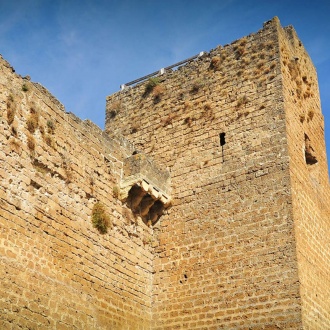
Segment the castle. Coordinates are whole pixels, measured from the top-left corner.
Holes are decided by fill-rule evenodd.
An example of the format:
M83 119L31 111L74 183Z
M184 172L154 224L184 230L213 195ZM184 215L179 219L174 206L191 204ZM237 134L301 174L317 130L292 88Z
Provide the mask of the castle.
M105 132L89 121L82 121L71 113L42 86L18 75L4 59L0 59L0 275L0 329L149 329L330 329L330 191L324 137L324 127L315 68L292 26L282 28L276 17L264 24L260 31L165 69L154 75L122 86L121 91L107 97Z

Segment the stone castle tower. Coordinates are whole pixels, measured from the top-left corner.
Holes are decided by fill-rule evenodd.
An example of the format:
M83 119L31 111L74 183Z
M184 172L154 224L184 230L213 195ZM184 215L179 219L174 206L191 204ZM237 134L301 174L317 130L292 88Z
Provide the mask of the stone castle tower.
M330 329L330 191L324 137L323 117L321 112L316 72L310 59L292 27L283 28L275 17L259 31L225 46L217 48L122 87L121 91L107 98L105 132L89 121L82 121L69 112L43 87L17 75L7 62L1 59L0 65L0 253L1 288L0 293L0 329ZM92 226L97 204L108 221L108 229Z

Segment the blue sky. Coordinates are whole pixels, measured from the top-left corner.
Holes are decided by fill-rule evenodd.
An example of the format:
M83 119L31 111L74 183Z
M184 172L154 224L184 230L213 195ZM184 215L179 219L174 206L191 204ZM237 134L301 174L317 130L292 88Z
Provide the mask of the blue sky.
M23 0L0 0L0 52L21 75L30 75L33 81L39 82L52 92L64 105L67 111L71 111L83 119L90 119L104 129L105 105L106 96L119 90L120 85L194 55L202 51L208 51L218 45L224 45L244 36L259 30L264 22L275 16L279 16L282 26L293 25L311 57L318 71L322 108L326 123L326 137L328 149L328 159L330 156L330 0L263 0L107 0Z

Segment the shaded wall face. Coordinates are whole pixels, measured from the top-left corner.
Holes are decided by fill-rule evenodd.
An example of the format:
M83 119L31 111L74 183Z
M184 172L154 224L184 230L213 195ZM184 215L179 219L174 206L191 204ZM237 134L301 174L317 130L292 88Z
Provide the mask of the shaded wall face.
M320 106L318 86L316 72L310 59L300 41L291 27L281 33L281 62L283 74L287 132L289 144L290 168L292 187L294 218L297 246L297 254L299 265L299 277L301 285L301 293L303 313L303 323L306 328L323 329L330 327L330 220L330 194L324 135L324 124Z
M209 54L173 72L161 76L152 90L147 83L108 97L106 130L110 134L124 133L139 148L151 154L156 159L170 168L172 185L172 207L154 228L154 234L158 239L154 263L155 274L153 292L153 329L186 329L253 328L276 325L283 328L300 328L301 320L298 277L291 207L290 186L281 75L277 34L279 28L277 20L265 25L263 30L225 47L213 50Z
M0 290L0 329L150 329L152 257L149 228L132 217L130 211L115 197L121 173L123 159L132 154L132 148L106 138L98 127L88 122L84 122L64 112L60 104L43 88L19 77L13 73L6 62L1 59L0 64L0 268L1 285ZM91 217L95 202L102 202L112 224L106 234L101 234L92 226Z

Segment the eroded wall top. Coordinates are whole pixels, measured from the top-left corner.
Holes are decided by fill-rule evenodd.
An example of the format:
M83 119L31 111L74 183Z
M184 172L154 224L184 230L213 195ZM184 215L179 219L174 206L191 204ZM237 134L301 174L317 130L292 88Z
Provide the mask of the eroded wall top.
M42 86L16 74L7 62L0 58L0 263L0 275L2 282L0 292L1 308L0 329L22 328L59 329L149 329L151 317L151 294L153 270L153 230L142 221L138 214L134 214L128 206L120 201L118 197L122 182L125 178L124 165L135 151L134 145L121 137L111 138L90 121L83 121L70 113L66 113L63 105ZM144 169L145 179L151 173L147 166L158 172L149 159ZM161 183L163 178L153 178L154 182Z

